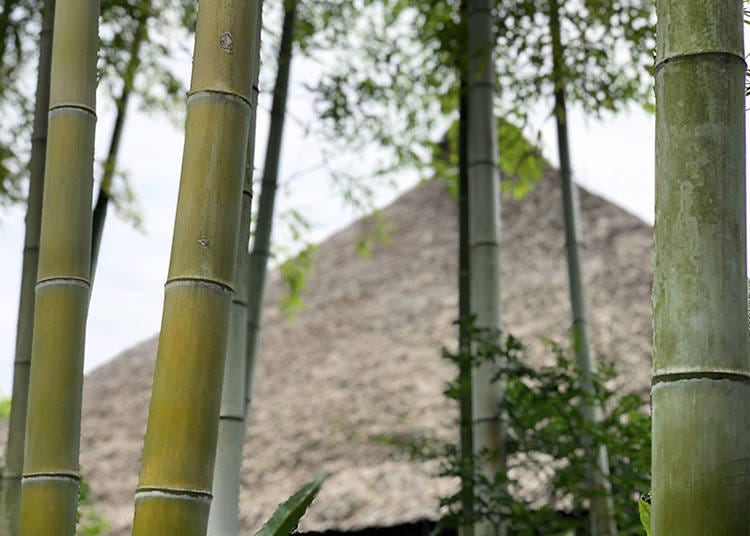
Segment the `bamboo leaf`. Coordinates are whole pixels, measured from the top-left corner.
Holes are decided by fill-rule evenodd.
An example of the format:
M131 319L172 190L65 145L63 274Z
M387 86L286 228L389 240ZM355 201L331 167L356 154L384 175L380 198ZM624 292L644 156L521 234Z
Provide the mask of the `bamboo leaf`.
M646 536L650 536L651 505L647 501L645 497L641 497L638 502L639 514L642 526L645 530Z
M263 527L257 532L255 536L285 536L290 534L295 528L320 489L323 483L328 477L328 475L320 475L304 486L289 498L286 502L279 506Z

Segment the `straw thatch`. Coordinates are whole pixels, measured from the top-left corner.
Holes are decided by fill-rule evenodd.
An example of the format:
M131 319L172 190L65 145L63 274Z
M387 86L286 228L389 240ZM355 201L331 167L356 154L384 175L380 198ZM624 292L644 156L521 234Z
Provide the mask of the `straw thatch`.
M364 219L321 243L304 310L291 322L280 313L278 304L283 291L277 275L272 277L265 307L265 324L242 475L243 528L250 532L286 497L317 472L332 473L302 524L301 530L350 530L437 518L438 497L453 490L455 483L431 478L433 468L409 461L407 454L383 440L387 437L407 438L428 435L451 439L455 434L455 408L443 398L442 388L453 373L450 365L439 358L441 345L452 345L456 312L457 219L455 205L441 182L425 182L404 195L381 213L391 232L389 242L376 244L370 259L356 255L354 243L372 223ZM649 226L600 198L581 191L584 267L595 352L617 363L623 385L646 389L650 376L652 232ZM85 386L81 462L97 511L110 522L113 534L128 534L157 343L154 338L135 347L88 375ZM558 183L550 173L524 201L504 201L502 251L504 320L509 329L531 346L534 359L544 359L543 337L562 338L570 320Z

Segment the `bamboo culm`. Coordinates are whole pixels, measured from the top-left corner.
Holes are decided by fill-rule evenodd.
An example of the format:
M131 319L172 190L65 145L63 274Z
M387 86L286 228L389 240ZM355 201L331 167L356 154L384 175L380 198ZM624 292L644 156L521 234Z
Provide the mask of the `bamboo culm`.
M141 2L137 26L128 62L123 78L123 86L120 94L115 102L117 111L112 133L107 157L104 165L100 187L93 213L92 236L91 278L93 283L97 267L102 236L107 214L109 203L111 199L110 190L112 182L116 169L118 154L126 117L129 99L134 86L135 75L140 64L140 48L148 36L147 22L150 15L150 0Z
M493 347L499 343L501 325L499 252L500 244L500 207L497 133L494 115L494 38L491 0L467 0L468 54L467 97L468 101L467 136L470 274L470 301L473 318L481 340L472 342L475 347L486 344ZM472 367L472 436L475 470L491 488L505 479L505 464L504 425L502 410L504 384L502 378L501 364L495 360L487 360ZM504 520L478 519L474 525L474 535L479 536L503 536L507 530ZM477 495L485 496L487 489L478 489Z
M256 33L250 30L252 20L257 14L258 2L203 0L198 13L191 87L188 97L185 142L170 265L165 291L164 310L139 483L135 497L134 535L175 534L186 536L206 535L211 499L222 390L240 226L243 184L252 104L252 68L256 50Z
M284 0L284 16L278 60L278 70L274 88L271 112L271 123L263 170L257 221L253 238L253 244L248 263L249 299L248 305L247 344L246 412L246 419L251 406L253 377L259 342L263 300L266 280L278 176L279 163L285 118L292 53L294 29L296 20L297 0Z
M652 536L680 536L747 534L750 523L750 368L748 361L748 327L746 277L745 85L745 58L743 48L743 3L738 0L657 0L656 117L656 178L655 263L653 301L654 353L652 387Z
M591 350L579 253L580 213L577 186L573 183L569 143L564 78L564 50L561 37L558 0L549 0L550 16L550 30L552 42L554 93L554 112L557 133L565 240L572 319L571 336L578 366L584 382L584 388L590 393L593 389L593 376L596 366ZM597 468L586 476L591 493L589 516L590 532L591 536L617 536L617 530L611 484L609 478L610 473L607 448L599 445L591 454ZM588 404L583 408L584 416L588 421L597 424L603 419L601 407Z
M20 517L21 481L23 470L25 435L34 315L34 288L36 283L38 263L48 121L50 77L55 0L45 0L43 7L40 37L38 74L31 150L29 190L22 267L22 276L17 327L13 385L5 464L2 479L2 516L0 526L2 533L14 536L19 532Z
M75 532L78 491L80 479L78 463L85 332L90 290L91 216L95 124L96 62L97 56L99 4L97 0L58 0L55 12L50 83L50 101L38 272L35 293L34 322L23 477L22 481L21 534L49 534L73 536Z
M216 456L213 481L213 495L208 524L208 536L236 536L239 532L239 514L240 476L243 459L243 448L246 425L245 416L245 398L248 284L246 273L248 261L248 247L253 196L253 180L258 94L258 82L260 67L260 47L262 12L262 1L258 1L256 15L250 22L250 31L255 34L254 56L252 62L253 81L251 103L251 113L242 196L241 226L237 249L237 263L235 273L235 294L232 305L226 361L223 383Z
M459 261L458 282L459 335L458 347L460 355L459 376L460 395L459 406L461 485L461 498L462 520L460 527L460 536L473 536L474 499L473 478L473 467L471 362L469 358L471 354L470 326L471 314L470 294L471 290L470 267L469 232L468 149L467 115L468 109L467 78L467 58L463 54L459 59L460 90L458 148L458 167L459 197L458 201L459 229L459 246L458 257ZM467 39L466 16L466 0L461 1L462 37Z

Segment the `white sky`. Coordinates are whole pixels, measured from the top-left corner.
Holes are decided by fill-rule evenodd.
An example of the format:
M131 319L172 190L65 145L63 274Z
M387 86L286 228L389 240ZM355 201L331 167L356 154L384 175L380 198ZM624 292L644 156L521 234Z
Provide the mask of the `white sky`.
M91 370L139 341L155 334L159 330L179 178L183 138L183 131L163 118L146 116L133 107L124 132L119 163L128 173L142 209L146 232L141 234L115 217L109 217L105 229L88 322L85 369ZM638 110L602 121L587 120L573 109L570 120L573 163L577 180L581 185L621 206L649 223L653 221L654 185L654 117ZM2 293L5 298L0 305L0 392L9 394L11 386L23 235L23 209L13 209L0 215L0 280L4 282ZM278 207L281 211L293 207L301 209L314 225L312 236L316 242L349 223L356 217L352 209L346 209L330 188L325 172L319 171L296 176L292 188L281 188ZM321 146L305 136L302 126L293 121L287 121L280 174L281 180L321 163ZM294 61L292 68L292 84L289 103L291 115L303 119L311 117L309 102L301 83L304 78L316 75L316 69ZM102 159L107 149L113 117L112 104L101 99L97 139L97 158ZM261 96L256 163L262 163L267 135L270 95ZM406 174L398 180L398 188L381 189L377 194L377 205L385 205L416 182L415 174ZM544 153L552 162L556 161L554 125L548 119L543 127ZM183 76L188 79L190 66L185 61Z

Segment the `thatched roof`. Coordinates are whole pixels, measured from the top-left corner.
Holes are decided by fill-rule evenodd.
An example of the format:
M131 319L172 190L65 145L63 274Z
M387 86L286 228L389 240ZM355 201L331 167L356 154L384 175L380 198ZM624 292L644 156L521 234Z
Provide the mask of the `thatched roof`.
M454 482L433 480L431 467L408 461L407 454L383 441L384 436L455 436L455 409L442 395L443 386L454 372L439 356L441 346L453 344L456 311L457 219L455 205L441 182L422 183L382 212L392 228L390 242L375 245L371 259L356 255L354 243L371 222L362 220L320 244L303 311L291 322L278 311L282 290L277 276L272 276L265 306L265 324L242 474L242 528L250 533L288 495L318 472L333 473L301 524L301 530L349 530L436 518L438 497L453 490ZM582 227L586 245L582 252L595 351L618 363L622 383L646 389L650 376L652 232L649 226L600 198L581 191ZM81 451L82 471L91 488L97 511L110 522L113 534L129 534L156 349L155 337L138 345L86 376ZM522 202L503 202L502 288L505 320L509 330L531 345L537 359L544 354L543 335L561 339L569 323L568 296L558 184L550 175Z

